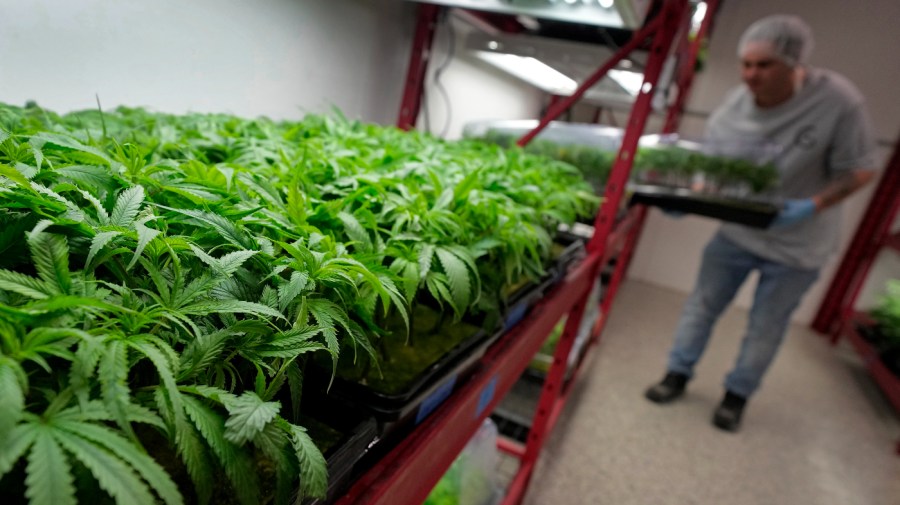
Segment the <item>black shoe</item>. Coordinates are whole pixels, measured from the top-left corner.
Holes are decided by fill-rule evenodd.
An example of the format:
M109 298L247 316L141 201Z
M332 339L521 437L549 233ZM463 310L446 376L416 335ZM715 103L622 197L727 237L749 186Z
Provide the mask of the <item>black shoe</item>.
M746 398L728 391L722 401L714 413L713 424L720 429L733 432L737 431L740 425L742 415L746 402Z
M662 404L670 402L681 396L684 392L688 378L686 375L675 372L668 372L664 378L660 383L654 385L646 390L645 397L651 401Z

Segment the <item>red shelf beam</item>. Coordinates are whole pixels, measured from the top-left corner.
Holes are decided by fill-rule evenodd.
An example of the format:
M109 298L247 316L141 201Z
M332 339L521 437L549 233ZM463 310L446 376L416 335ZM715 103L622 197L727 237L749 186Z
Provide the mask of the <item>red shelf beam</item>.
M892 249L900 253L900 233L895 233L888 236L884 242L884 246Z
M442 7L436 5L423 3L418 6L418 17L403 95L397 122L398 127L405 130L411 129L415 126L420 111L427 69L431 56L431 50L437 26L438 15L441 11Z
M534 308L526 318L490 348L481 363L481 368L430 416L354 484L348 493L336 503L343 505L356 504L409 505L422 503L485 418L514 384L560 318L581 300L586 299L591 283L586 273L595 268L598 257L589 257L568 275L562 283Z
M890 229L900 208L900 142L899 140L876 188L865 213L860 221L854 236L843 257L840 265L821 303L812 325L813 329L824 334L830 334L832 342L836 342L840 336L840 328L845 316L850 315L862 287L880 248L886 242L896 245L895 236L891 236Z

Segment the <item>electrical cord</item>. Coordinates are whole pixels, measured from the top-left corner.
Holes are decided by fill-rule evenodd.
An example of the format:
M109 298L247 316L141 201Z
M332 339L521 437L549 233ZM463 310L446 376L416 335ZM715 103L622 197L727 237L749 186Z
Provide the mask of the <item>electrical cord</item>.
M442 96L444 100L446 109L446 115L444 124L439 135L441 138L445 137L449 130L452 116L452 105L449 93L441 81L441 76L450 64L455 54L456 48L456 32L445 9L442 21L447 30L447 53L444 60L436 70L433 77L435 87Z
M444 137L449 130L451 119L451 102L449 94L445 87L441 81L441 76L451 62L454 56L456 47L456 34L451 22L449 20L448 10L443 10L438 21L440 27L445 27L447 32L447 52L442 62L437 68L432 76L434 86L441 95L445 104L446 110L446 116L444 124L439 135L440 137ZM426 132L432 133L431 122L427 93L423 85L421 105L423 120Z

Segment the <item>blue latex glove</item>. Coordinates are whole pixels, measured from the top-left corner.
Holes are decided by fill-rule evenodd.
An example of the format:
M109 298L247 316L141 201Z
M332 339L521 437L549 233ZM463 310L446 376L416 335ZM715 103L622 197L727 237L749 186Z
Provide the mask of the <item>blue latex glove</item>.
M770 226L770 228L781 228L791 226L812 217L816 211L816 207L815 202L810 198L805 199L796 199L786 200L782 209Z

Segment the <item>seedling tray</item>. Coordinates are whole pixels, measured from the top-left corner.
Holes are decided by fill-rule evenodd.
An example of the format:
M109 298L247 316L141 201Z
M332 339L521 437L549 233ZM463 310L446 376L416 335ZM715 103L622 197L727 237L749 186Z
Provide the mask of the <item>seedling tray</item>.
M758 228L768 228L779 212L779 208L771 202L755 200L733 198L711 194L696 193L686 189L661 186L633 184L628 186L633 192L630 200L630 204L642 204L677 211L705 216Z
M525 316L530 308L543 298L548 291L556 284L559 277L552 269L538 282L530 282L515 290L506 300L504 304L503 315L503 332L508 331L521 321Z
M378 436L382 437L402 426L419 423L445 400L460 382L464 380L473 369L486 350L501 334L493 328L480 328L462 322L461 327L469 333L454 346L442 354L407 381L400 384L379 384L379 380L355 380L351 378L338 376L334 378L329 394L363 406L372 413L378 422ZM323 390L327 387L331 370L316 366L309 380L313 382L316 389ZM389 366L396 366L396 363L382 363L382 370ZM436 338L446 329L442 327L437 330ZM376 376L378 372L372 369L367 376Z
M310 435L323 454L327 463L329 484L326 497L322 499L304 499L301 505L325 505L333 502L337 496L345 490L352 481L355 468L377 436L377 423L374 417L363 408L329 395L312 395L304 399L304 405L309 411L308 415L301 415L299 424L307 428Z
M553 266L555 273L559 278L556 280L560 280L568 271L571 266L584 258L586 254L585 239L575 234L568 232L558 231L554 242L564 247L560 254L555 257Z

